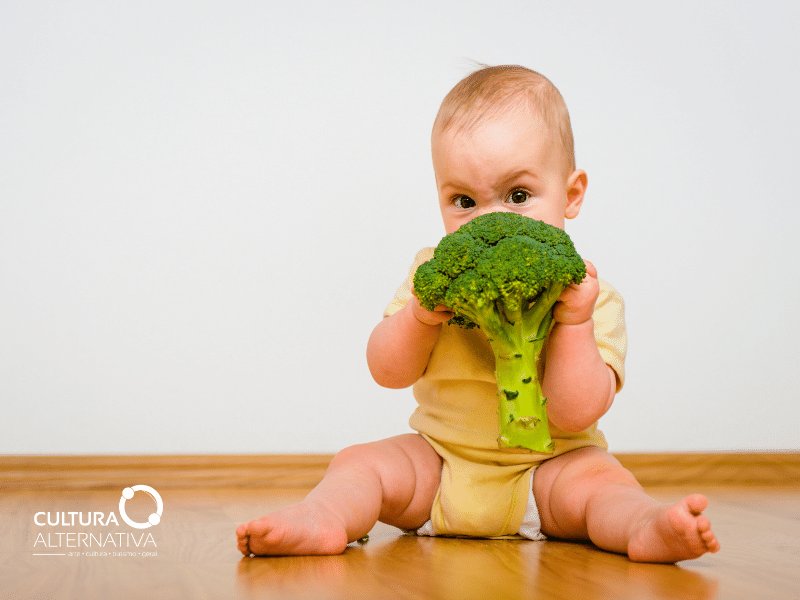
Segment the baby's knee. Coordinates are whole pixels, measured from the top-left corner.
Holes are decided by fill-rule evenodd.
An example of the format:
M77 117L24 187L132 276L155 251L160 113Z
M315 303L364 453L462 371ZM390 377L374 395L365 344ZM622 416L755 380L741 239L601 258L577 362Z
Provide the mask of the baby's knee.
M342 449L333 457L329 467L335 467L344 466L368 469L378 468L387 463L392 463L404 458L395 446L387 440L374 441L356 444Z
M633 487L641 487L634 475L613 457L608 454L606 459L595 462L588 465L579 476L585 480L600 485L625 485Z
M403 478L426 481L434 478L438 486L438 475L441 470L441 459L433 449L420 435L408 434L371 442L356 444L340 450L331 461L329 469L344 468L367 471L378 475L384 481L388 481Z
M627 485L640 487L633 474L629 471L612 455L601 449L591 447L574 451L560 457L563 461L555 475L554 485L564 485L569 488L579 484L586 486L601 486L611 484Z
M336 453L329 464L329 468L345 465L364 465L369 463L371 458L374 453L374 450L369 443L361 443L343 448Z

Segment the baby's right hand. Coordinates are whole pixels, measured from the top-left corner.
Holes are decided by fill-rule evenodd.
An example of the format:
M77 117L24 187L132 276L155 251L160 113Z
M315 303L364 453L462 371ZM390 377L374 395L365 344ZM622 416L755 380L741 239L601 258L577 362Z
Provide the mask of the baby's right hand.
M437 326L444 322L449 321L453 316L453 312L446 307L442 305L437 306L433 311L431 311L422 306L414 293L412 288L412 296L408 303L414 317L422 324L433 326Z

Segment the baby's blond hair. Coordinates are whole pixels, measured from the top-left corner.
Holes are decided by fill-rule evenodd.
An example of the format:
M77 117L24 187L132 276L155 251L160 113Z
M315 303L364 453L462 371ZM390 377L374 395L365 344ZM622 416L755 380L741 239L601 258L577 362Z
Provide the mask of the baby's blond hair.
M502 111L518 107L527 103L527 107L542 120L545 126L562 145L568 174L575 170L574 142L568 110L561 94L551 81L536 71L517 65L484 66L456 84L443 100L433 126L433 135L453 129L467 132L488 117L494 116Z

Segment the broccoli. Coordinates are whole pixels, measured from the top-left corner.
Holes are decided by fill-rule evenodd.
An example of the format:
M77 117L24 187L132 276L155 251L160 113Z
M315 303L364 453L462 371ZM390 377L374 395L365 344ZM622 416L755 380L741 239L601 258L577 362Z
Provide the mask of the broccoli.
M455 314L449 323L466 328L479 327L486 335L494 353L499 407L499 446L525 448L539 452L552 452L555 446L550 436L546 405L538 375L537 364L551 327L553 306L567 285L581 282L586 274L585 265L566 232L548 224L511 212L492 212L477 217L442 239L434 251L433 258L418 268L413 281L415 293L421 305L430 310L441 304L447 307Z

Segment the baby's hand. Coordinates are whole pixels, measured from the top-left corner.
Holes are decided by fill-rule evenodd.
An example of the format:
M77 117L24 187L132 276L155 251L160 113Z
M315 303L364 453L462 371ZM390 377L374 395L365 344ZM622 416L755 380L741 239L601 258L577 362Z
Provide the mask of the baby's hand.
M427 325L435 326L447 321L453 317L453 313L446 307L442 305L437 306L432 312L421 305L415 294L413 294L414 290L412 288L412 296L409 301L409 305L413 315L421 323Z
M591 262L585 260L586 268L586 276L580 284L572 284L564 290L554 308L553 314L554 320L558 323L573 325L581 324L591 319L599 293L599 286L596 269Z

